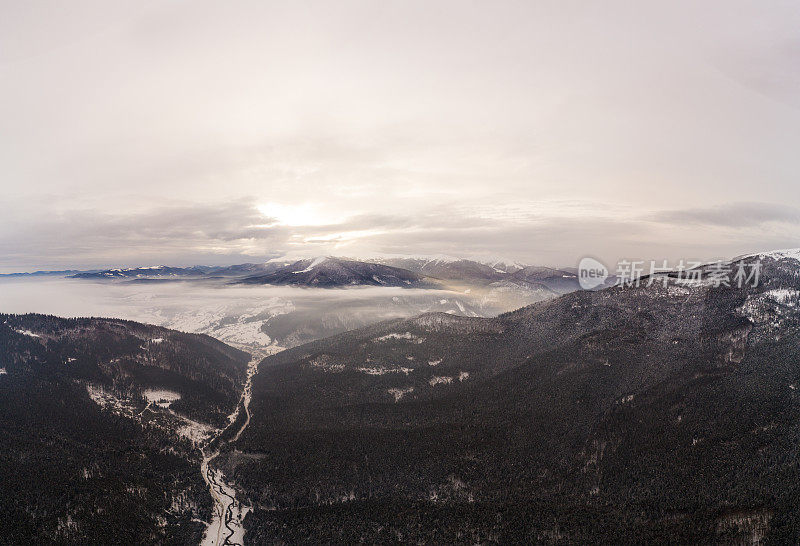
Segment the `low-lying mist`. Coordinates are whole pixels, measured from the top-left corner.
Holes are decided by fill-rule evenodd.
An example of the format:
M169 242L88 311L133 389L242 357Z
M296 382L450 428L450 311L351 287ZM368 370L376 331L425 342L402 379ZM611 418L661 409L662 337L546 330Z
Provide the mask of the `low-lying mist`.
M523 295L476 288L445 290L363 287L340 289L301 288L280 286L241 286L205 281L129 282L92 281L58 278L27 278L0 280L0 311L19 314L33 312L67 317L88 316L120 318L158 325L189 332L204 333L240 348L271 351L293 346L383 320L412 316L425 312L445 312L468 316L491 316L530 303Z

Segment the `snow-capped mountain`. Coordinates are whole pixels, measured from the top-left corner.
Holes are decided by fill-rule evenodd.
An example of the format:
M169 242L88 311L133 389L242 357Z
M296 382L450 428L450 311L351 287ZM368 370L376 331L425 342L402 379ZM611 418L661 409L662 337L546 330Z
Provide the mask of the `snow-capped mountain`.
M430 287L434 284L422 275L408 270L383 264L371 263L332 257L316 257L297 261L266 274L246 277L239 282L247 284L260 284L323 287L366 286L418 287Z
M508 275L508 270L484 263L472 260L444 257L427 258L423 257L397 257L399 258L376 259L371 261L405 269L427 276L445 280L476 282L485 284L501 280Z
M245 284L262 284L327 287L364 285L373 286L419 286L435 284L439 281L450 281L454 283L490 287L498 282L503 286L515 285L518 290L533 290L544 293L562 294L578 289L577 276L573 271L535 266L506 261L483 262L444 256L397 256L362 260L342 257L323 256L311 258L280 258L260 263L249 263L226 266L209 266L173 267L164 265L144 267L118 268L96 271L78 272L68 276L79 279L133 280L203 279L222 278L238 279Z

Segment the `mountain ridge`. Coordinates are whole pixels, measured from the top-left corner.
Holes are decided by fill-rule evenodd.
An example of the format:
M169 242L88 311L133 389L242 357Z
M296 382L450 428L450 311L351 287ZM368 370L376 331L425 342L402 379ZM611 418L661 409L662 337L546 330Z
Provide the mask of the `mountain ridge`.
M790 257L764 258L762 285L735 287L699 282L664 286L660 283L574 292L489 319L433 314L382 323L291 349L266 359L255 382L251 426L222 463L256 505L250 532L258 540L341 542L385 540L393 535L424 542L517 542L649 541L666 536L686 542L774 540L794 542L800 535L800 521L794 509L800 474L791 461L792 439L800 438L800 311L800 262ZM295 468L289 481L282 471L291 460ZM347 525L337 525L346 512Z

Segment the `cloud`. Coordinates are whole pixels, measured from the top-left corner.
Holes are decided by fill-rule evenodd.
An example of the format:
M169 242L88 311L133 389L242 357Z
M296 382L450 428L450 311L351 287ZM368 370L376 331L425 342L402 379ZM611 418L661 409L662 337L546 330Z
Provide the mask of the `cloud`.
M741 0L699 2L514 2L474 3L443 0L437 10L420 0L398 2L280 3L245 0L231 4L145 1L125 4L88 0L42 17L37 2L10 3L0 21L0 166L0 268L13 270L47 267L250 261L285 252L366 254L371 252L493 254L532 261L569 264L582 253L651 257L687 249L702 259L797 241L797 210L763 203L800 203L798 139L799 133L797 38L800 10L791 1L764 6ZM720 206L721 196L735 196L741 204Z
M218 204L189 204L157 207L143 212L127 214L111 214L88 209L73 209L50 215L43 211L28 213L12 222L16 229L4 230L0 238L3 265L19 264L71 264L70 267L86 267L119 264L141 265L145 261L155 260L176 263L210 258L216 262L251 256L261 257L275 255L291 236L286 227L273 224L272 219L264 217L248 199Z
M800 224L800 209L786 205L766 203L745 202L729 204L705 208L694 208L683 210L677 210L663 211L655 214L650 218L655 222L680 225L691 224L743 229L757 227L763 224L776 222L791 224Z
M284 254L301 255L333 254L360 257L382 254L444 254L476 258L505 258L546 265L572 265L585 255L598 256L612 263L619 259L697 259L738 255L750 251L790 246L800 218L797 209L788 206L750 203L681 211L666 211L643 217L625 209L592 202L518 203L511 207L439 205L384 214L353 214L338 222L304 225L285 224L280 218L267 216L254 197L218 203L185 203L158 205L133 213L99 212L91 208L68 208L55 214L45 211L17 211L4 220L14 229L0 229L0 268L10 271L46 268L78 268L145 265L164 263L172 265L243 263L264 260ZM788 230L770 229L747 230L759 225L786 225ZM720 229L738 233L734 238L720 233Z

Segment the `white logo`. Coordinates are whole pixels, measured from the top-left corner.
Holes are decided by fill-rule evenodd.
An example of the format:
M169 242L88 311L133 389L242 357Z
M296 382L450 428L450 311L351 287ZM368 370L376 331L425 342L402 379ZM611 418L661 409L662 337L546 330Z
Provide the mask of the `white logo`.
M579 262L578 271L579 283L581 287L586 290L591 290L603 284L609 276L609 270L599 261L589 257L585 257Z

